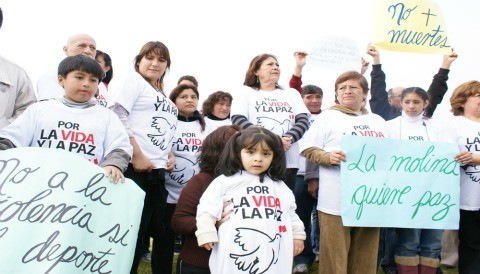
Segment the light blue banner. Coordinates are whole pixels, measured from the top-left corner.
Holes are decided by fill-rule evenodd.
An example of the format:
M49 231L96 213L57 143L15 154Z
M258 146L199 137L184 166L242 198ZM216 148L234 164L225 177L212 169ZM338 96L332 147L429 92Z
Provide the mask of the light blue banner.
M132 181L127 179L125 183L112 184L103 174L103 169L72 153L61 150L41 148L17 148L0 152L0 273L129 273L135 248L145 193Z
M455 144L429 142L411 141L353 136L343 136L342 141L342 150L346 155L347 161L341 164L341 174L342 194L341 213L344 226L377 227L428 228L437 229L458 229L459 219L459 188L460 182L459 165L453 158L459 151Z

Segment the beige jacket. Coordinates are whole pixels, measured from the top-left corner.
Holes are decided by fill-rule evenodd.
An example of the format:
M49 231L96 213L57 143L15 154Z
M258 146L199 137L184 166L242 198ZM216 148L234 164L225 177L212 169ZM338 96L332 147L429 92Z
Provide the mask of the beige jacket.
M0 129L8 125L20 115L28 106L37 101L31 81L25 71L20 67L1 56L0 57Z

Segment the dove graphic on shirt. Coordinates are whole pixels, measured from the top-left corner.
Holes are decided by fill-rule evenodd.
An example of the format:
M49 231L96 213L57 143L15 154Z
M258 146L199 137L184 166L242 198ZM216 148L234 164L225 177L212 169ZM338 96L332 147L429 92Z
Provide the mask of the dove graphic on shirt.
M194 162L188 159L181 156L176 156L174 168L172 172L169 175L171 179L181 185L186 184L190 178L194 176L197 172L197 168L196 166L198 162L198 159Z
M480 171L478 168L478 166L466 165L461 168L464 169L466 175L468 175L473 182L480 182Z
M257 126L260 126L265 128L271 131L280 136L283 136L290 128L290 120L288 119L282 120L284 121L279 121L275 119L268 117L257 117Z
M280 246L280 242L281 234L275 234L273 238L261 231L250 228L236 228L237 232L235 236L234 242L240 246L245 253L241 254L230 254L230 258L235 259L234 263L238 268L240 270L253 274L257 274L266 273L272 265L277 263Z
M166 150L173 139L176 126L169 123L168 120L162 117L153 117L153 121L152 122L151 127L156 129L158 133L159 134L147 134L153 144L163 150Z

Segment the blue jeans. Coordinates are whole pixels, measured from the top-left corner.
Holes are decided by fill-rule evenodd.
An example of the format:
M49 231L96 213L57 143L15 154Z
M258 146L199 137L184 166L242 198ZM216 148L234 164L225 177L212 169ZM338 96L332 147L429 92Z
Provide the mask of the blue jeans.
M417 256L425 258L438 259L440 258L442 243L442 238L443 230L429 229L417 229L401 228L397 228L397 232L398 238L397 247L395 253L397 256L406 257L415 257Z
M313 206L315 200L309 193L307 184L304 179L304 175L297 175L295 185L294 191L295 199L297 207L296 212L299 217L303 223L305 227L306 239L304 242L304 249L301 254L294 257L295 264L305 264L310 267L313 263L315 259L315 255L312 250L310 233L311 231L311 214Z
M315 200L313 205L311 219L311 233L310 233L312 249L314 253L318 254L319 252L320 231L319 227L318 212L316 208L317 206L317 200Z
M380 228L380 237L378 253L377 262L377 267L381 266L385 273L396 273L397 270L394 258L394 254L395 248L397 244L397 239L396 228Z

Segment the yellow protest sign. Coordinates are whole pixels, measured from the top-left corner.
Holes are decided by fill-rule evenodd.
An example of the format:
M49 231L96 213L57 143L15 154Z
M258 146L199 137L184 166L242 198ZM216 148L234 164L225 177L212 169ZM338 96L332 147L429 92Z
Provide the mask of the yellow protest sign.
M449 54L451 50L442 14L439 6L432 1L428 0L376 0L375 4L376 8L374 23L375 28L374 35L372 42L377 48L387 50L411 52L439 54Z

